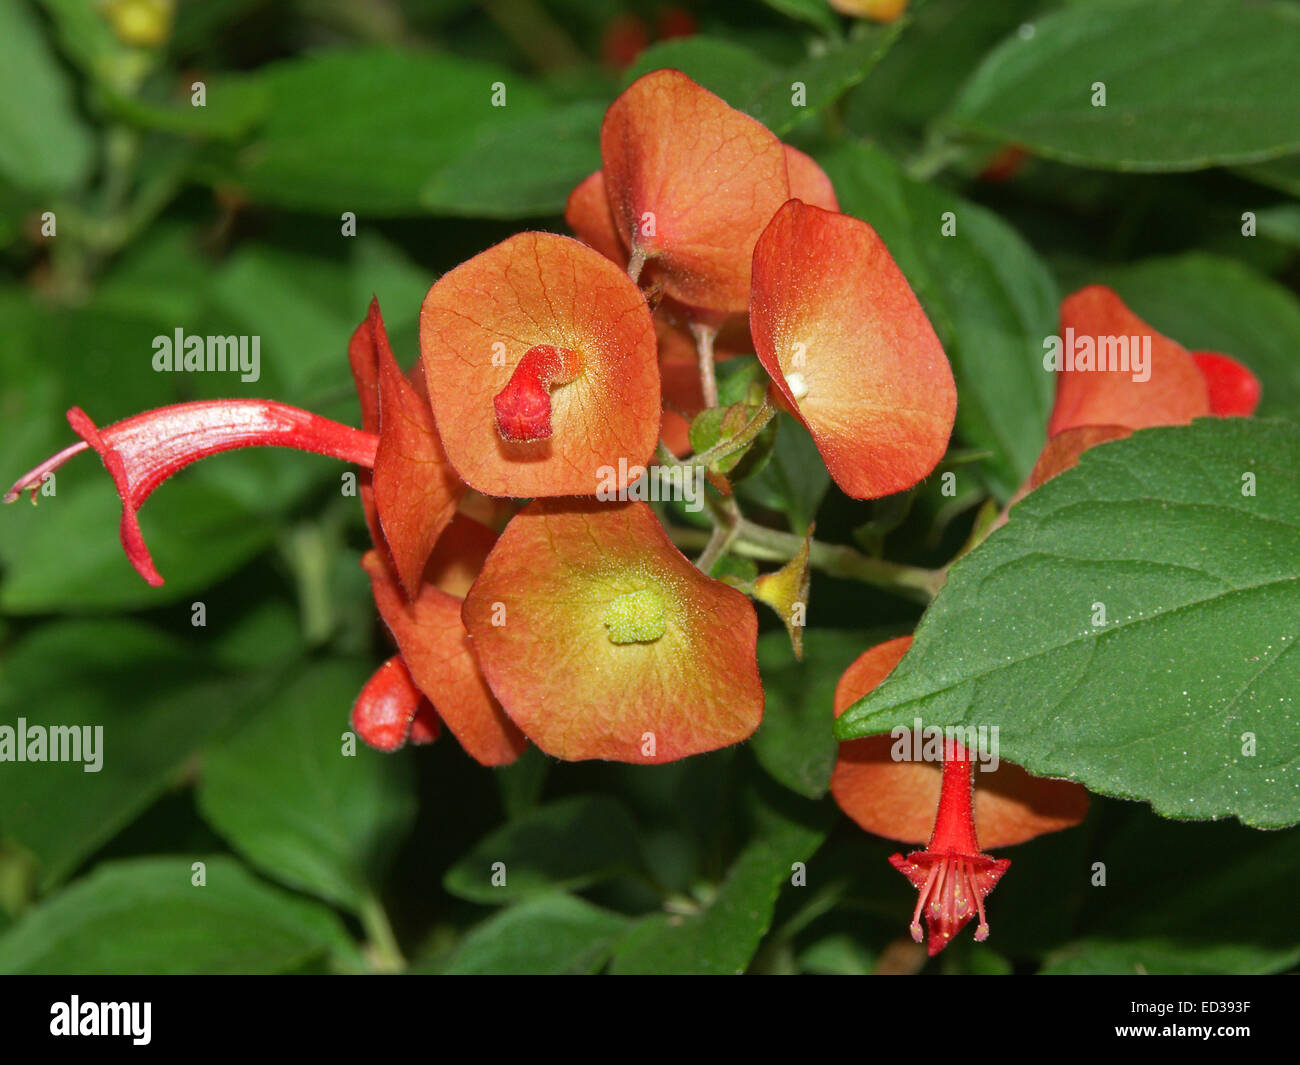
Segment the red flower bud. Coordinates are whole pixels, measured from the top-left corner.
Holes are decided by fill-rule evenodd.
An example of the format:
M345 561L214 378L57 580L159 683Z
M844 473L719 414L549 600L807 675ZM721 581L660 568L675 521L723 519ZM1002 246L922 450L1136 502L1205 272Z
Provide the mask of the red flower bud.
M360 738L370 746L385 752L392 752L403 746L409 737L418 742L431 742L441 729L431 706L414 683L400 655L383 663L359 693L351 713L351 726ZM420 720L419 739L413 735L417 715L422 707L427 710Z

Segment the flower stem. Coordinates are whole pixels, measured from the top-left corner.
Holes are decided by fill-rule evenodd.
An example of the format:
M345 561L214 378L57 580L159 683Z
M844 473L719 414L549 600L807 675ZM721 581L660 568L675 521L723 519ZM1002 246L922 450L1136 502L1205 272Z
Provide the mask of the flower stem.
M634 246L631 253L626 269L629 277L634 283L638 283L642 271L647 260L647 256L644 250Z
M731 547L740 525L744 520L734 499L726 499L720 502L708 501L714 518L715 524L703 551L696 561L696 567L708 575L716 562Z
M714 342L717 332L717 327L710 324L696 322L691 324L690 331L696 342L703 398L706 409L718 406L718 393L716 377L714 351Z
M946 575L943 570L933 570L869 557L850 547L813 540L810 545L809 565L821 572L898 592L923 604L928 604L942 585ZM725 548L735 554L761 561L789 561L798 553L804 542L801 536L767 528L740 517ZM703 530L674 527L669 530L670 536L679 547L689 550L708 545L712 535Z

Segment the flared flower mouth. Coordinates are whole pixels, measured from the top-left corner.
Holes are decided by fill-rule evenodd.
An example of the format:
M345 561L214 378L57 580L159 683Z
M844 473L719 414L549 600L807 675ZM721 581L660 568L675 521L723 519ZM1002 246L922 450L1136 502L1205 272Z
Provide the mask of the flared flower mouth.
M995 859L982 854L940 853L927 850L912 852L905 857L897 853L890 858L891 865L911 881L919 893L910 928L911 937L918 943L923 942L922 916L924 915L929 934L928 951L931 956L937 955L976 914L979 920L973 939L979 942L986 940L990 932L983 901L1010 865L1008 859Z

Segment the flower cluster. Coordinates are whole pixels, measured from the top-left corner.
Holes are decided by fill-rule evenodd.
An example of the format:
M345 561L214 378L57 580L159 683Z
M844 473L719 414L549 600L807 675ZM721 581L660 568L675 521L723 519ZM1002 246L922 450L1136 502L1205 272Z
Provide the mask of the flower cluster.
M663 763L741 742L757 729L763 712L754 599L778 606L799 646L795 609L807 604L808 539L786 567L752 581L715 579L712 568L743 520L731 488L738 462L779 409L807 429L835 483L851 498L874 499L914 487L943 459L955 419L956 389L945 353L918 300L874 229L839 211L833 184L814 161L676 70L660 70L638 79L608 108L601 131L601 168L572 190L565 217L579 239L545 232L521 232L451 270L430 287L419 314L420 358L404 373L374 302L347 349L361 407L360 430L268 400L232 400L172 405L99 428L77 407L67 415L80 440L20 478L5 500L37 488L53 469L88 447L99 453L122 498L121 538L129 561L150 584L162 584L136 521L139 507L166 478L197 459L235 448L270 445L310 450L360 466L360 498L374 546L360 560L397 651L365 685L352 710L353 728L380 750L433 741L444 726L480 764L509 764L530 742L557 759ZM983 901L1009 863L982 855L977 840L1003 847L1079 821L1087 795L1071 782L1037 780L1009 765L974 786L966 751L937 764L893 762L879 738L845 743L832 785L836 800L866 830L928 847L893 862L921 891L912 933L926 916L932 954L977 913L986 936ZM1137 393L1118 376L1061 374L1048 444L1026 490L1069 465L1083 448L1146 425L1182 422L1206 413L1249 413L1259 392L1248 372L1222 355L1194 355L1156 336L1152 382ZM627 492L654 461L682 476L707 478L714 531L695 564L682 555L652 507ZM1079 333L1150 333L1107 289L1087 289L1064 302L1062 321ZM880 682L907 650L908 638L870 649L846 673L835 696L837 713ZM753 351L768 379L742 403L720 408L716 361Z
M749 596L684 558L646 502L597 499L598 486L624 491L655 457L677 464L687 421L717 404L714 358L754 349L771 378L770 393L718 428L719 447L739 452L779 406L806 425L840 487L857 499L906 489L929 473L945 452L957 401L948 362L916 298L874 230L838 211L831 183L815 162L677 71L663 70L637 80L610 106L601 129L602 168L574 189L566 215L581 240L545 232L519 233L446 273L429 290L420 312L420 359L408 375L393 356L377 304L353 336L348 353L363 412L360 431L273 402L229 401L166 407L99 429L78 409L68 415L82 441L20 478L10 499L86 446L99 452L123 499L122 538L128 558L150 583L161 583L135 520L143 501L167 476L206 454L255 444L307 448L362 466L361 499L374 544L361 561L398 652L365 687L353 708L353 725L366 741L385 750L433 739L443 725L483 765L508 764L530 741L555 758L659 763L738 743L758 728L764 699L756 661L757 614ZM721 500L730 495L726 463L697 456ZM505 528L482 521L484 498L504 501ZM753 595L773 601L774 590L760 582Z

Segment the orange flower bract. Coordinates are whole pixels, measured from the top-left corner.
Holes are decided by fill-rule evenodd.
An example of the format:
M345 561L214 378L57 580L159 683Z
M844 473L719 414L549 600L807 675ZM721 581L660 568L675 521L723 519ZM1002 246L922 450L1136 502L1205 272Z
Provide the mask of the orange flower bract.
M610 261L573 238L543 233L524 233L506 240L447 273L432 286L422 305L420 332L423 367L436 426L451 465L467 484L486 495L521 497L592 494L598 489L600 466L644 462L654 450L660 423L660 395L654 329L648 308L637 287ZM522 441L502 438L494 399L505 390L528 352L545 345L577 354L577 374L549 392L549 436Z
M408 601L379 551L369 551L362 557L362 566L370 578L375 602L396 643L413 680L433 704L439 716L469 754L485 766L511 763L525 747L523 737L501 710L480 671L461 619L461 597L467 577L479 567L496 537L489 528L459 514L448 527L426 565L418 594Z
M950 366L928 319L902 273L873 229L859 220L792 200L774 218L755 247L750 323L756 352L788 408L808 427L833 479L850 497L875 498L908 488L926 476L943 457L955 419L956 391Z
M757 617L748 597L692 567L671 543L651 509L643 503L537 500L522 509L503 533L465 599L463 617L482 670L502 706L527 737L548 754L568 760L599 758L636 763L662 763L740 742L752 734L762 718L763 694L756 663Z
M1087 425L1120 425L1134 430L1157 426L1186 424L1211 412L1206 381L1191 354L1178 343L1157 333L1126 307L1114 290L1095 284L1072 294L1062 302L1060 313L1061 338L1090 341L1093 355L1089 368L1063 369L1057 373L1056 399L1048 424L1049 437L1067 429ZM1103 369L1092 368L1103 358L1110 367L1111 354L1122 339L1125 352L1134 344L1149 345L1151 363L1144 368L1145 380L1129 365Z
M752 250L764 226L790 194L784 146L769 130L676 70L659 70L637 79L608 109L601 130L601 148L605 189L617 235L632 257L651 262L667 294L689 305L716 311L743 311L748 303Z

